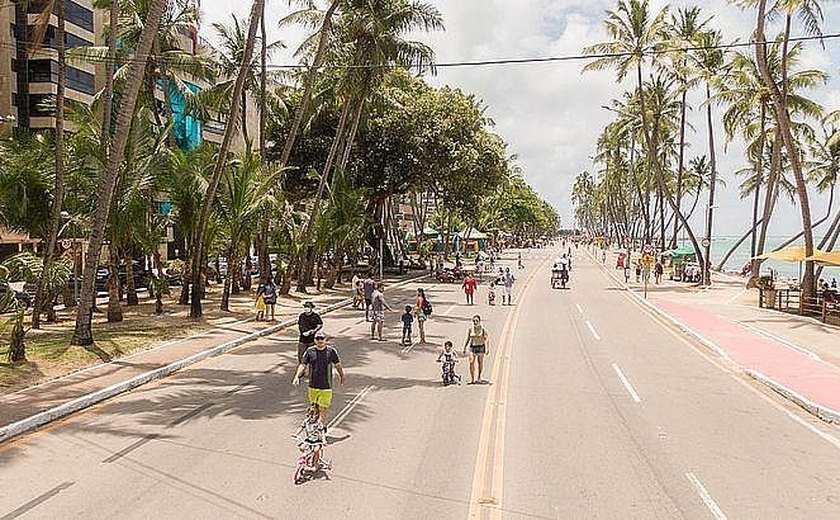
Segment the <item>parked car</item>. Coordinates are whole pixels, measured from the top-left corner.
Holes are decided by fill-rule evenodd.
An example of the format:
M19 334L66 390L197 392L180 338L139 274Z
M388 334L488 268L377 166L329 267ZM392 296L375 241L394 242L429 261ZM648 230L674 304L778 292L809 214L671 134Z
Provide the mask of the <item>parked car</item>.
M19 291L10 286L8 282L4 281L0 281L0 298L3 298L7 296L9 292L12 292L15 300L23 304L26 309L30 308L32 304L32 298L27 292L23 291Z

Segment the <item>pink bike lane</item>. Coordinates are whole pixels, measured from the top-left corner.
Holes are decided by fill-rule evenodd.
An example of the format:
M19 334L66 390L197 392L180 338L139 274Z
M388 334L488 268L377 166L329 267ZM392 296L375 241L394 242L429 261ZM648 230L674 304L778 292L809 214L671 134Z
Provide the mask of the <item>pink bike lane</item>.
M660 297L649 300L655 307L666 313L696 334L713 343L735 363L747 371L757 372L770 381L764 381L784 395L827 421L840 423L840 368L788 347L782 343L750 331L736 323L705 310L699 306L684 304ZM802 402L799 396L810 402Z

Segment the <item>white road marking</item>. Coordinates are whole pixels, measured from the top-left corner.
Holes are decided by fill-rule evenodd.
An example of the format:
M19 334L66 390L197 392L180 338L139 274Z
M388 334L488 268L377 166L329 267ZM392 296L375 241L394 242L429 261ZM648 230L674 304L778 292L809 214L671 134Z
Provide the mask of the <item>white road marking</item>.
M743 328L777 342L789 349L805 355L816 361L822 361L822 359L815 353L776 335L745 323L739 322L735 322Z
M458 307L458 304L454 304L448 308L443 314L443 316L449 316L449 315L454 309Z
M576 304L576 307L578 311L582 314L585 313L580 305L581 304Z
M837 448L840 448L840 440L833 436L829 434L824 432L791 412L786 410L787 415L796 422L810 430Z
M726 520L727 518L723 512L697 477L692 473L686 473L685 475L699 494L701 499L717 520Z
M634 402L639 403L641 402L641 398L620 368L616 363L613 363L612 366L615 371L627 390Z
M591 332L595 339L599 341L601 340L601 337L599 336L591 322L588 320L586 320L586 324Z
M374 388L372 384L365 387L349 402L345 406L329 423L327 426L328 429L334 428L344 420L349 414L364 398Z
M408 354L419 342L412 342L412 343L406 346L402 349L402 353L404 354Z

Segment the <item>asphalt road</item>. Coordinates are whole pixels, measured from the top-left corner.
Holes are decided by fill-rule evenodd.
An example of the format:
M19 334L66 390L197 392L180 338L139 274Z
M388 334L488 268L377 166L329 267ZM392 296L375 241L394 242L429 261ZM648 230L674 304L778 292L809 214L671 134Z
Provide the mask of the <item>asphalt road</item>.
M303 414L305 389L292 387L296 337L290 334L265 339L104 404L0 448L0 518L398 518L417 519L522 518L840 518L840 433L751 383L633 303L581 250L576 256L570 290L550 290L548 264L558 251L525 252L526 269L518 271L516 305L488 307L483 286L475 307L464 306L458 287L426 283L435 312L427 327L430 345L399 346L399 309L411 300L412 288L385 290L394 312L389 315L388 342L370 341L363 315L349 309L325 318L348 375L347 386L337 390L332 409L329 455L335 468L324 477L296 486L292 481L296 450L291 436ZM470 315L481 313L492 337L485 375L492 384L441 388L434 357L444 338L462 345ZM467 377L465 362L457 370Z

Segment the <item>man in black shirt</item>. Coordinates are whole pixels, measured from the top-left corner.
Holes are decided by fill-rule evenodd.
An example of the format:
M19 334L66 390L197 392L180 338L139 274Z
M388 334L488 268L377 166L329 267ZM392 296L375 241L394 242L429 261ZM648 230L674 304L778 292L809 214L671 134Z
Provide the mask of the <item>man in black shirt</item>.
M304 312L299 315L298 322L299 333L298 354L298 360L302 363L303 356L307 349L315 345L315 336L323 327L323 322L320 316L314 310L314 303L310 301L304 302Z
M322 330L314 335L315 346L309 348L304 354L295 374L292 384L296 386L300 384L300 378L307 367L311 372L308 388L308 403L315 403L319 405L320 418L322 422L326 423L326 415L331 403L333 393L332 386L332 370L334 366L339 375L339 381L342 387L345 383L345 376L337 350L326 343L326 335Z

